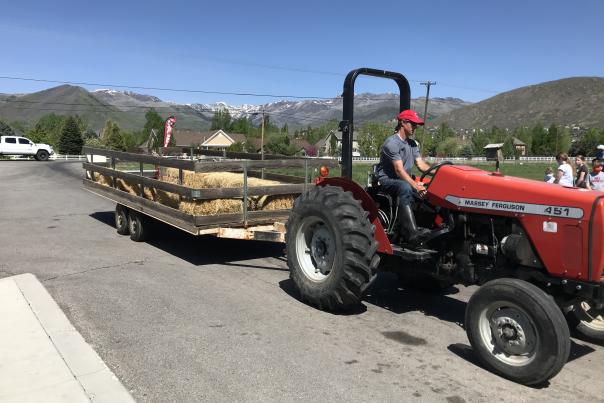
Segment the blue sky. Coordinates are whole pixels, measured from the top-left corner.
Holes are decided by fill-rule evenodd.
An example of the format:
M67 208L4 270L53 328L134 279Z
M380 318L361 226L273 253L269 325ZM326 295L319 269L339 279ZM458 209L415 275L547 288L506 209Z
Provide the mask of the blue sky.
M0 16L0 76L132 86L321 97L337 96L341 93L343 78L349 70L359 67L370 67L401 72L410 80L413 97L425 95L425 88L418 83L424 80L436 81L430 96L460 98L470 101L478 101L514 88L572 76L604 76L604 23L604 2L596 0L554 1L379 1L222 1L213 2L191 1L24 1L4 2ZM182 103L227 101L232 104L271 102L272 98L134 89L139 92ZM16 80L0 79L0 93L20 93L38 91L58 84ZM356 92L396 92L394 84L386 80L362 78L357 81ZM99 86L84 86L93 90Z

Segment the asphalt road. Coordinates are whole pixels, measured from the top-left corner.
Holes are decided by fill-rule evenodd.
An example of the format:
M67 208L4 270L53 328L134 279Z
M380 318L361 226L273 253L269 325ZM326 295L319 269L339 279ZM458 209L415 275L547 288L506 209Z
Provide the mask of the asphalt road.
M0 277L30 272L38 276L68 317L139 402L232 401L476 401L603 401L604 347L573 338L571 358L561 373L545 387L533 388L514 384L483 369L476 362L462 326L466 301L473 290L461 287L456 294L432 296L400 288L392 275L382 274L359 309L347 315L336 315L316 310L300 301L288 275L282 245L191 236L164 226L157 238L147 243L134 243L113 229L113 203L81 189L82 167L77 162L0 161Z

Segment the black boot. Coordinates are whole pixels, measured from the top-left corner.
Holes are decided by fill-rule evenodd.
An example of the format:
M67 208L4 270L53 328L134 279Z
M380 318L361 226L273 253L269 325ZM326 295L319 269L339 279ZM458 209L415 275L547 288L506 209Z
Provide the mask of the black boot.
M429 229L417 227L413 211L409 205L398 206L398 217L400 240L401 244L413 245L414 246L421 244L431 232Z

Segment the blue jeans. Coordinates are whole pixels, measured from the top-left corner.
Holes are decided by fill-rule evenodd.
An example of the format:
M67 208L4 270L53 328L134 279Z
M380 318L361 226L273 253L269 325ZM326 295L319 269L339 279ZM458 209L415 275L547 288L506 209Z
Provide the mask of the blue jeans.
M412 205L413 199L413 194L414 190L409 183L401 179L396 179L387 178L379 180L381 186L384 191L391 195L391 197L398 199L398 205L401 206L408 205Z

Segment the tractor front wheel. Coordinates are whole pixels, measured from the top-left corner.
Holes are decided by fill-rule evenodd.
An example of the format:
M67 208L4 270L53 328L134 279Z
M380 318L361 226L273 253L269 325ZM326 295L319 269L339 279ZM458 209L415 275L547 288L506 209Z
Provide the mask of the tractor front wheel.
M586 337L600 343L604 342L604 310L598 310L591 306L588 302L582 301L582 302L575 304L567 316L569 320L569 325L575 328L576 331Z
M375 278L379 259L377 252L377 242L374 238L374 226L369 222L367 212L363 210L359 201L354 199L351 193L337 187L328 186L322 187L316 186L300 196L296 201L287 223L287 254L290 277L294 282L303 298L320 309L333 310L341 310L359 303L364 292Z
M489 370L513 381L527 385L542 384L557 374L566 363L570 350L570 338L569 329L564 316L552 297L534 285L518 279L496 279L485 284L471 297L468 303L465 317L466 331L470 342L480 361Z

